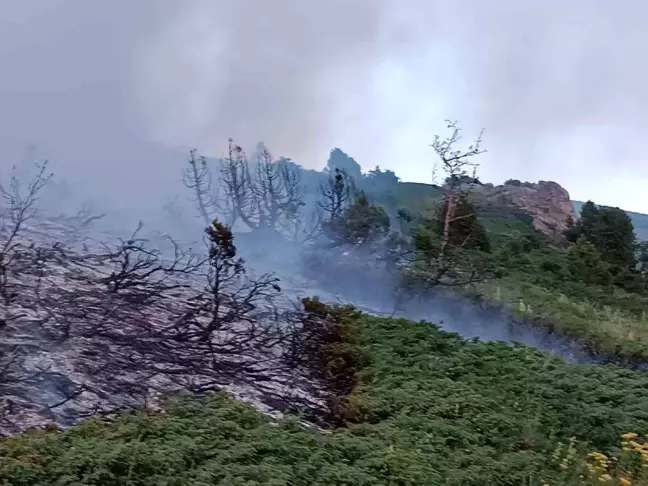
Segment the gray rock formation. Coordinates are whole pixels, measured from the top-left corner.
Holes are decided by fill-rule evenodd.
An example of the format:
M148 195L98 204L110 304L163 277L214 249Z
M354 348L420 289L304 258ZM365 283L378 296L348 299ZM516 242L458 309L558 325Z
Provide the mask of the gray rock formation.
M540 181L536 183L509 184L497 186L487 192L486 198L489 203L505 206L513 206L532 216L534 228L556 239L563 239L563 233L568 227L570 221L577 222L578 216L574 208L567 190L554 181Z

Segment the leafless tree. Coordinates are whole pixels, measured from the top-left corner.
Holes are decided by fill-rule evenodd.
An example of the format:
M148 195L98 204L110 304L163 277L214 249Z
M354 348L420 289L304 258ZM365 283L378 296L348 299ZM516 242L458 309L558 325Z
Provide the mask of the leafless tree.
M461 287L490 279L497 278L501 273L483 252L470 248L468 244L475 230L473 227L468 234L461 236L457 242L453 238L455 225L466 218L475 218L474 207L468 199L476 179L476 171L478 164L474 161L474 157L486 151L481 148L483 129L473 144L464 149L456 148L461 139L461 130L455 121L448 121L448 127L451 131L450 135L443 140L437 135L432 146L439 158L442 169L447 176L441 205L437 214L428 219L440 228L440 237L438 242L434 234L424 238L420 232L418 236L429 241L423 246L404 251L399 256L403 261L406 276L405 287L413 285L429 289L439 286L452 287Z
M138 366L147 365L152 371L183 380L186 387L199 391L228 384L235 380L251 383L268 379L269 370L277 364L277 347L283 338L277 309L273 306L273 300L280 291L277 279L271 275L264 275L259 278L251 278L247 276L241 259L237 258L231 230L223 224L215 220L206 231L208 254L203 274L206 283L202 290L185 299L181 306L173 306L165 323L143 335L131 332L128 338L128 347L136 353ZM188 377L193 377L193 383L187 382Z
M206 157L198 155L196 149L190 150L189 167L184 170L183 177L183 184L194 193L194 201L201 217L203 218L205 224L208 224L216 206L216 197L213 184L212 175L207 165Z
M307 209L303 199L300 168L286 159L275 160L264 146L253 160L249 160L244 150L230 138L228 142L228 151L226 156L218 162L218 173L212 172L210 165L205 158L192 151L190 156L189 165L184 174L184 185L193 192L196 207L202 219L208 225L213 217L217 215L232 228L239 220L252 231L269 230L298 241L309 240L317 230L318 224L317 217L319 213Z
M288 233L291 239L302 244L310 243L314 241L322 234L322 230L324 219L324 212L319 205L315 205L312 207L305 206L302 210L297 213L292 225L292 232Z
M230 138L228 154L221 171L221 178L227 198L239 218L252 230L271 230L281 232L288 235L292 234L300 219L301 208L304 206L299 168L284 161L275 161L265 146L254 161L250 162L243 149Z
M256 229L255 220L259 217L258 210L258 205L256 204L252 178L246 154L241 146L235 144L231 137L228 141L228 155L222 162L220 176L226 200L230 206L235 217L242 220L246 226Z
M58 246L57 261L51 252L45 261L65 270L65 274L53 273L39 280L50 280L43 286L49 290L39 293L39 306L47 315L42 325L63 340L73 335L93 337L111 333L113 327L119 328L126 318L139 315L145 318L147 313L171 294L191 286L187 279L201 267L203 261L191 252L183 250L169 237L174 254L169 258L164 258L160 249L151 248L147 239L140 236L143 225L142 221L128 239L120 239L117 245L101 244L102 250L80 254ZM64 285L56 284L63 279Z
M465 215L456 216L456 208L461 194L467 194L463 187L468 179L475 180L477 165L472 158L485 152L481 147L483 129L480 133L475 142L465 149L456 149L456 145L461 139L461 131L456 121L446 120L451 133L447 138L442 139L437 135L431 146L437 154L441 162L441 169L447 174L444 199L443 230L439 255L442 257L449 242L451 224L459 218L470 217Z
M138 236L141 227L129 238L110 251L79 256L68 255L67 285L48 285L49 292L42 292L40 303L47 311L42 326L59 340L78 338L89 340L103 349L101 358L83 361L87 374L102 376L116 394L130 393L140 395L155 382L162 380L172 387L200 393L234 383L262 389L279 374L288 372L288 364L282 358L289 335L295 330L293 313L275 305L280 292L277 278L270 273L254 279L246 273L243 260L237 257L231 229L215 219L205 232L206 254L203 258L176 249L174 258L163 259L160 252L149 247L145 239ZM265 393L274 393L271 386ZM287 373L286 380L294 379Z
M326 181L320 184L318 190L320 197L318 204L324 214L323 219L329 224L342 215L342 214L350 205L354 203L357 196L353 179L343 169L335 168L334 172L330 174Z
M256 162L256 176L252 189L259 208L258 228L277 229L293 227L298 217L300 209L305 205L302 198L300 173L296 167L283 161L274 161L268 150L264 147Z
M52 178L52 174L47 171L47 162L38 165L36 174L27 183L25 188L17 174L17 167L14 165L8 184L0 183L0 194L4 202L0 216L0 233L2 240L0 244L0 296L1 304L0 327L17 317L10 313L11 305L17 296L18 288L14 278L21 255L21 250L24 245L20 238L21 229L36 215L36 205L39 199L39 194Z
M107 215L104 213L98 213L94 211L92 203L87 201L82 204L81 209L77 213L74 218L75 225L82 229L87 227L94 222L102 219Z
M0 194L3 202L0 215L0 327L10 335L20 330L21 321L29 322L34 316L33 295L39 291L38 287L45 260L58 252L56 245L49 249L40 247L29 241L29 236L25 235L26 230L33 231L37 225L32 224L37 213L39 199L43 189L53 177L48 170L48 163L36 164L36 172L27 181L21 180L15 165L7 182L0 182ZM47 368L25 367L25 346L19 341L3 339L0 349L0 395L2 399L0 406L0 430L20 430L15 418L24 413L25 402L16 393L21 388L34 382Z
M209 225L212 217L218 216L224 218L230 226L234 225L240 216L234 204L235 200L231 196L230 192L225 190L222 179L224 171L236 168L237 153L236 148L230 140L228 159L209 163L207 158L201 155L194 149L190 150L189 165L183 172L183 184L193 192L193 200L197 210L205 225ZM239 184L237 179L235 185Z

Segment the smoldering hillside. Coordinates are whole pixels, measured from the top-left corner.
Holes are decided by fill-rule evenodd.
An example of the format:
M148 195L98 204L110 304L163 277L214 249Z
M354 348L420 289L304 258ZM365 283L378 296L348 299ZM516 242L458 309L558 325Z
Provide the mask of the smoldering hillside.
M276 231L250 231L250 225L239 222L238 245L252 272L274 272L280 278L287 292L296 296L317 295L328 301L353 305L368 312L436 323L446 330L458 333L465 337L493 341L519 342L561 355L570 361L583 362L601 361L582 350L580 345L555 333L551 333L515 319L496 306L476 304L441 286L433 292L422 294L415 292L403 299L397 293L401 283L393 268L387 268L380 255L387 252L386 241L381 240L377 247L335 243L316 244L311 233L315 214L330 208L332 195L330 185L338 168L350 176L350 180L364 181L373 198L388 205L392 201L390 190L397 179L393 172L377 170L367 175L361 174L358 163L338 148L331 152L325 171L304 170L289 159L273 159L271 152L266 154L267 160L297 169L299 184L298 200L305 201L298 224L282 236ZM196 184L188 188L194 197L181 208L178 198L174 218L194 227L188 232L196 234L208 218L200 217L200 209L196 204ZM223 173L216 169L210 176L216 187L215 192L227 198L227 181L222 180ZM266 149L261 143L245 162L253 164ZM390 212L392 229L399 232L398 213L393 207ZM237 179L225 168L225 177L231 183ZM262 177L252 169L252 179ZM225 209L227 215L231 210Z
M509 318L498 309L477 306L451 292L398 294L398 276L381 258L387 241L379 237L372 246L349 244L322 232L321 210L340 211L357 200L351 184L339 186L341 172L333 164L328 172L305 171L288 159L274 159L261 144L249 159L237 145L231 145L228 159L208 160L193 152L178 175L178 191L167 196L168 205L141 215L115 211L99 202L80 199L44 166L3 179L3 239L0 287L2 298L2 392L1 433L8 434L50 423L66 428L93 414L112 413L122 408L155 407L166 393L184 391L199 394L226 388L270 413L300 409L320 421L329 392L310 367L313 316L304 312L299 299L315 296L328 303L351 304L364 311L435 322L466 337L521 342L547 350L577 362L594 361L576 343ZM338 163L352 161L338 150Z
M238 197L239 216L234 222L221 167L208 160L211 171L200 188L180 173L189 168L185 146L198 146L212 156L228 152L222 141L232 133L249 147L260 138L309 168L320 169L327 150L336 143L349 146L368 163L396 164L404 160L428 160L427 131L449 113L491 128L498 165L484 164L489 177L563 178L565 153L588 163L608 156L622 137L628 172L633 155L643 150L633 132L642 125L643 75L619 76L625 63L642 49L639 7L612 16L607 5L504 7L412 2L393 4L370 1L289 2L156 1L93 3L75 0L0 1L0 59L6 68L0 83L0 152L3 169L20 162L20 184L4 169L3 223L0 244L0 433L9 434L50 423L66 428L90 415L157 404L164 393L182 391L199 394L226 387L268 412L301 409L320 420L329 391L309 364L310 316L304 312L298 298L315 295L327 302L350 303L367 312L427 320L467 337L528 343L576 362L596 361L575 342L511 318L499 308L475 304L447 290L402 296L399 276L378 257L386 252L386 240L364 249L309 237L329 174L303 170L292 194L270 194L270 179L284 178L284 189L297 181L288 174L250 170L266 180ZM627 131L577 128L601 119L633 126ZM32 163L50 158L55 176L40 188L48 171L34 174ZM601 51L608 51L608 74L593 84L588 73L601 66ZM619 21L626 32L611 44L599 33L613 27ZM582 27L577 42L566 49L561 35L573 37L574 17ZM211 224L214 217L234 226L234 248L226 229ZM229 170L230 193L247 175ZM578 173L579 192L584 195L593 184ZM531 102L533 117L517 109L521 100ZM546 170L550 165L555 172L518 175L521 169ZM410 179L429 168L411 164ZM354 178L361 178L359 166L348 171ZM528 164L530 153L543 164ZM263 152L250 149L252 161ZM394 229L398 215L389 214Z

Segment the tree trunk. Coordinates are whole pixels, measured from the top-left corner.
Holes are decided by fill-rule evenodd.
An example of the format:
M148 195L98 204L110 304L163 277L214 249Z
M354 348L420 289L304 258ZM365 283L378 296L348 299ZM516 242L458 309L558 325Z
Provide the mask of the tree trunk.
M449 242L450 236L450 225L453 220L456 207L456 198L454 194L448 194L446 197L446 210L444 216L443 229L441 245L439 254L439 258L442 258L445 250Z

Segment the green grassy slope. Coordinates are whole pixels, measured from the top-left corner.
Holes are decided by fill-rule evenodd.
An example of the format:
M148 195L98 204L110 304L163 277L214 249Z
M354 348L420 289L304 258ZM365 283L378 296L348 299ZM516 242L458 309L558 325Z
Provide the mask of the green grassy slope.
M615 287L597 287L574 279L570 272L567 248L556 244L533 228L531 217L514 208L490 204L479 207L479 219L487 231L495 252L501 252L507 257L507 277L498 281L491 281L477 286L479 296L503 304L514 314L551 329L557 329L572 337L580 340L593 352L626 359L648 360L648 296L629 293ZM399 207L406 207L413 215L430 208L439 198L442 192L435 186L420 184L399 184L397 197ZM648 216L629 212L639 236L648 237ZM515 257L511 255L510 246L515 241L528 240L531 247ZM576 210L580 209L579 203L575 203Z
M325 434L306 429L290 418L276 423L247 406L219 394L200 400L174 400L165 413L140 413L128 415L112 423L94 419L66 432L35 432L0 442L0 484L16 486L59 485L109 486L252 485L296 486L353 485L373 486L386 485L542 485L601 484L597 477L583 477L587 450L619 452L620 434L630 431L648 431L648 375L605 366L567 365L558 358L524 347L514 349L504 344L468 342L423 323L363 316L358 322L362 346L369 358L365 383L354 392L354 406L359 413L357 424Z
M570 262L567 248L554 244L533 229L530 220L505 208L482 212L480 219L488 231L491 238L506 261L507 275L503 279L482 283L477 286L478 293L487 300L502 303L513 313L520 317L552 329L558 329L570 337L578 339L593 352L626 359L648 360L648 295L630 293L614 286L597 286L575 279L570 272ZM514 241L527 241L528 248L514 255L511 250Z
M626 359L648 360L648 296L629 293L616 287L599 287L574 279L569 270L568 248L554 243L533 228L531 217L514 208L497 206L492 204L479 207L479 219L486 229L496 254L499 252L505 256L507 277L476 286L478 295L505 305L514 314L551 329L557 329L574 338L578 339L593 352ZM526 241L529 248L516 255L512 255L510 248L515 241ZM648 222L648 216L630 213L641 237L642 223Z

